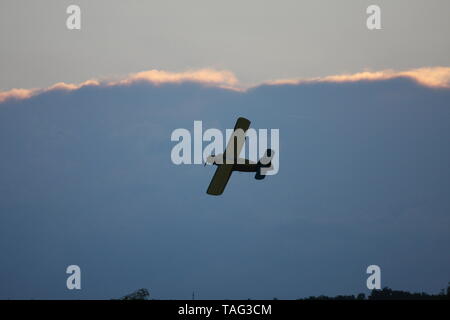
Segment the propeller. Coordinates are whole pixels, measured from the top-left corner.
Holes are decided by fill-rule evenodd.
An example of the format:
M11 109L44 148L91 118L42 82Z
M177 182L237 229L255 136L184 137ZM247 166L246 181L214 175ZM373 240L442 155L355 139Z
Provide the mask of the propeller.
M214 152L209 156L215 157L215 152ZM207 162L208 161L205 161L204 166L206 166Z

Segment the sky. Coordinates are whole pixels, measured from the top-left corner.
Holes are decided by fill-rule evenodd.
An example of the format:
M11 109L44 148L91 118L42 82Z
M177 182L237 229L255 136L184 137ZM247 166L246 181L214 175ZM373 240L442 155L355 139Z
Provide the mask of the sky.
M377 70L391 69L404 70L425 67L450 65L450 44L448 40L450 2L446 0L380 0L376 1L360 0L312 0L304 1L292 0L270 1L253 0L239 1L196 0L182 1L155 0L149 1L132 0L128 1L108 0L87 1L49 0L34 1L18 0L5 0L0 2L0 71L0 89L47 87L59 81L78 83L92 78L121 76L145 70L154 69L176 72L206 68L230 70L246 85L254 85L261 82L283 78L307 78L362 71L366 69ZM382 30L373 31L366 28L366 8L373 3L380 5ZM81 30L68 30L65 25L67 17L66 8L71 4L78 4L81 9Z
M82 28L78 31L65 30L66 1L2 1L0 13L0 253L0 299L115 299L140 288L147 288L154 299L191 299L193 290L199 299L294 299L308 296L368 293L366 267L380 265L382 285L393 289L437 293L450 282L450 150L447 145L450 134L450 45L448 37L447 1L378 1L382 9L382 30L368 31L365 25L365 1L332 1L222 2L211 1L151 2L78 1L82 9ZM205 193L214 172L213 166L173 164L170 157L172 148L171 133L179 127L193 131L194 120L203 120L203 128L231 129L239 116L250 118L252 128L280 129L279 172L261 181L246 173L234 173L222 197L211 197ZM81 267L82 290L66 289L66 267L75 264Z

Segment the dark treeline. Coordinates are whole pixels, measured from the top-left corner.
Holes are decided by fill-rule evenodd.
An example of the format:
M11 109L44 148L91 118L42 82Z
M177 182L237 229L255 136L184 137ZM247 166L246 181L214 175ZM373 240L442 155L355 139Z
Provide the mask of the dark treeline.
M323 295L317 296L311 296L306 298L296 299L299 300L450 300L450 282L445 291L443 288L439 294L417 293L412 293L407 291L393 290L387 287L380 290L372 290L370 295L366 296L363 292L357 295L340 295L333 297ZM136 291L121 298L121 300L146 300L150 298L149 291L144 288Z
M442 289L440 293L436 294L420 293L413 293L406 291L397 290L393 290L387 287L380 290L372 290L370 295L366 296L363 292L357 295L339 295L334 297L324 296L325 295L317 296L311 296L307 298L299 299L297 300L450 300L450 282L446 290Z

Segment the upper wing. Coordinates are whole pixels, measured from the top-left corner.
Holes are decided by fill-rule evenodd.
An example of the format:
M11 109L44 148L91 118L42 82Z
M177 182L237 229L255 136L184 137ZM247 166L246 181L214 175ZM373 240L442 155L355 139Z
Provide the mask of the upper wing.
M227 154L235 157L232 158L238 158L244 144L246 138L241 134L245 134L248 129L250 125L250 120L240 117L237 121L232 135L226 149L224 153L224 158L227 159ZM231 164L225 163L218 166L214 175L208 188L207 193L211 195L218 195L222 194L225 188L232 173L234 160Z
M234 130L238 129L242 129L244 132L248 130L249 127L251 122L247 119L242 117L239 117L237 120L235 125Z
M217 169L215 173L208 188L207 193L211 195L218 195L222 194L232 173L233 165L231 164L220 164Z
M234 130L233 134L231 136L225 151L225 159L230 159L232 164L236 158L238 158L240 154L245 141L245 133L248 129L250 125L250 120L240 117L237 121Z

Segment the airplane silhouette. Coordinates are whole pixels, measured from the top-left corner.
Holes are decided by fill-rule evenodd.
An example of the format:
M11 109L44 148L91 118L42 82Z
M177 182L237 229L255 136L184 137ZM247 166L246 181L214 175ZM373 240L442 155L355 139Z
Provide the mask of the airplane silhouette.
M245 133L248 129L250 125L250 120L240 117L237 120L233 133L223 154L208 156L205 165L210 164L218 166L207 190L207 194L214 195L221 195L225 188L233 171L248 172L256 172L255 179L260 180L265 179L265 174L262 175L261 168L268 168L268 170L272 169L271 161L274 154L273 149L267 149L263 157L256 163L247 159L239 158L239 156L245 141Z

